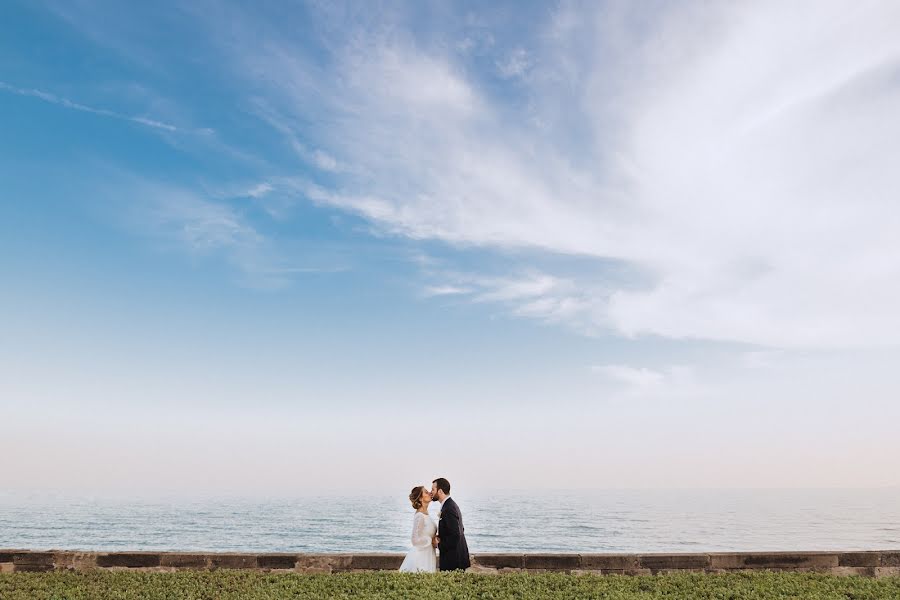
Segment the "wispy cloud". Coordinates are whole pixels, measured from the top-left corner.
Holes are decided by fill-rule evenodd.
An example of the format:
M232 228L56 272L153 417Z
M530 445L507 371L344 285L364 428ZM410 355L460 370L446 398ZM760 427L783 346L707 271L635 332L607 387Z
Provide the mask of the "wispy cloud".
M270 183L266 182L262 182L248 189L246 195L253 198L260 198L271 192L274 188Z
M288 286L301 274L334 273L346 270L346 266L319 255L298 258L266 233L264 223L254 222L249 213L250 209L245 199L211 195L184 185L160 181L111 168L104 168L102 181L93 192L103 201L104 211L120 226L146 238L163 251L180 253L197 262L220 262L226 264L240 286L264 290L277 290Z
M590 370L610 386L613 394L620 400L641 400L645 399L662 400L698 399L709 395L712 390L710 386L699 381L693 368L686 365L672 365L657 369L620 364L593 365Z
M433 286L427 286L423 291L424 297L445 296L454 296L470 294L473 291L469 288L450 285L437 285Z
M771 346L825 347L900 344L900 234L900 211L895 210L900 174L893 166L900 151L900 86L893 74L900 59L900 9L889 3L866 3L849 14L842 2L788 4L764 2L713 7L689 3L659 11L635 28L637 6L616 2L598 9L566 3L528 48L528 77L521 89L497 94L460 55L423 46L404 34L384 35L348 25L348 45L331 47L332 77L316 80L294 57L304 52L287 41L276 49L242 48L275 103L294 117L315 113L328 127L306 129L330 155L339 155L354 173L330 185L312 189L313 200L362 215L393 235L499 248L521 247L620 261L656 276L648 285L595 288L591 272L570 276L564 302L536 294L536 302L515 304L517 315L548 314L592 331L599 327L628 336L654 335L745 342ZM496 58L510 75L524 70L526 57L513 54ZM505 301L501 288L482 296Z
M504 78L510 78L523 77L532 66L528 53L524 48L517 48L508 54L504 59L497 61L497 68L500 75Z
M770 368L778 365L787 358L787 354L781 350L755 350L743 353L740 358L740 364L744 367L750 369L761 369Z
M133 178L129 184L129 197L139 199L128 207L132 226L140 232L196 259L223 260L236 271L240 283L254 288L273 289L284 287L290 280L289 274L281 271L280 260L266 236L258 231L239 210L224 202L207 199L189 189Z
M257 97L253 102L255 115L261 119L282 135L298 158L322 171L337 173L346 169L336 158L319 148L311 149L301 139L298 125L274 109L267 102Z
M4 82L0 82L0 89L18 95L36 98L48 103L55 104L70 109L89 113L110 118L132 122L155 129L170 132L183 132L187 131L169 123L141 116L129 115L102 108L93 107L73 101L67 98L37 89L29 89L13 86ZM208 128L200 130L188 130L193 133L212 133Z
M152 199L152 203L144 213L148 225L183 243L191 251L201 254L222 249L247 249L257 247L265 239L234 209L224 204L206 200L190 192L169 188Z
M442 271L429 265L430 276L435 282L424 287L423 296L453 296L464 298L469 302L495 304L503 307L513 315L553 324L560 324L574 329L583 334L592 335L602 333L600 325L606 298L598 289L593 289L590 294L572 279L554 276L535 270L502 276Z
M591 370L606 377L615 382L638 388L658 387L665 379L665 375L662 371L657 371L644 367L634 367L626 365L599 365L591 367Z
M900 86L895 75L900 59L900 8L892 3L864 2L848 13L843 2L826 2L728 4L680 3L654 11L626 2L559 4L544 27L508 44L496 43L489 27L463 27L437 42L417 37L407 20L310 7L310 18L322 20L330 32L312 52L308 40L258 14L228 6L228 18L202 19L219 51L230 60L238 90L253 89L247 100L253 114L276 130L315 176L301 188L310 201L363 216L381 233L476 248L521 249L620 262L652 277L639 281L607 281L590 266L577 273L543 272L550 288L514 296L522 282L474 272L475 282L428 282L473 290L456 296L506 305L513 314L551 320L590 334L602 330L620 335L736 341L775 347L845 347L900 344L900 211L896 210L900 173L894 166L900 150ZM35 93L37 98L162 129L173 125L88 107ZM512 271L527 279L537 270L525 261Z

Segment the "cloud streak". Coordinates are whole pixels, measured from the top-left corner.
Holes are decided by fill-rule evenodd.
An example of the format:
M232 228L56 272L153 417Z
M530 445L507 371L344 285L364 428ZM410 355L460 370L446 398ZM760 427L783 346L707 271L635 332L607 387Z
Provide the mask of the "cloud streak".
M580 282L569 278L559 277L533 270L526 272L499 276L437 271L434 275L435 279L440 278L441 282L425 286L423 297L448 296L463 298L472 303L496 304L504 307L514 316L533 319L550 324L561 325L586 335L599 335L603 330L597 325L602 322L606 299L600 289L585 290Z
M0 89L17 95L36 98L45 102L73 110L79 111L110 118L134 123L157 130L169 132L183 132L208 134L212 131L208 129L186 130L166 122L142 116L128 115L102 108L93 107L73 101L67 98L37 89L20 88L0 81Z
M612 398L621 401L663 400L670 401L695 401L713 396L715 388L707 383L700 383L693 368L685 365L672 365L657 369L620 364L593 365L590 370L605 383Z

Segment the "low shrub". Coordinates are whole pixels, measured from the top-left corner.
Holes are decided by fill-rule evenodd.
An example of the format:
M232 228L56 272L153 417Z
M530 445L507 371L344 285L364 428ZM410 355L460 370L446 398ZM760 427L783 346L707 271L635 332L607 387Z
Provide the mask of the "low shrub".
M181 571L172 573L109 571L14 573L0 574L0 600L279 600L283 599L470 600L577 600L581 599L624 600L900 600L900 577L870 578L804 573L770 572L727 574L705 574L691 573L651 576L617 576L512 573L500 575L462 573L417 575L385 572L343 573L328 575L280 574L245 571Z

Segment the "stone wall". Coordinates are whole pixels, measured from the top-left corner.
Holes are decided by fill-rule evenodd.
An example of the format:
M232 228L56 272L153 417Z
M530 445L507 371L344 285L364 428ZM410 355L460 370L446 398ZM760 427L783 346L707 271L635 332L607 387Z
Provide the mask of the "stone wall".
M472 555L472 572L493 573L520 571L642 575L675 572L727 572L765 570L822 572L842 575L881 576L900 576L900 550L895 551L704 553L682 554L540 554L484 553ZM106 569L156 571L171 571L183 569L248 569L277 572L321 573L398 570L403 558L402 554L195 553L167 552L101 552L0 550L0 572Z

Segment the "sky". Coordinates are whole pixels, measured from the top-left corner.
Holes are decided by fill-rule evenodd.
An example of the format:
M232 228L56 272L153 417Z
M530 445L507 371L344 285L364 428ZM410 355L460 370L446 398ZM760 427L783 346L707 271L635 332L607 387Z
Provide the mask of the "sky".
M900 454L900 57L900 3L885 1L627 2L158 2L12 1L0 4L0 452L0 488L49 492L231 494L399 493L443 475L458 489L877 487L900 485L889 458Z

